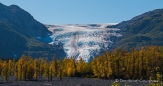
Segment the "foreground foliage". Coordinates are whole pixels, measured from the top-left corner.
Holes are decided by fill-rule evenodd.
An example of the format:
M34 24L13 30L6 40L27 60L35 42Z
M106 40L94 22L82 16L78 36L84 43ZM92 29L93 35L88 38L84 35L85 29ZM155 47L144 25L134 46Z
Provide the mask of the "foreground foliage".
M80 60L75 60L75 57L69 58L65 58L63 59L61 58L57 60L55 54L54 57L50 61L46 58L38 58L33 59L32 57L28 56L22 55L20 59L16 61L17 60L0 60L0 72L6 81L11 75L16 77L16 80L42 80L43 76L47 78L48 82L50 79L51 81L54 76L59 78L57 79L62 80L63 77L96 77L104 79L117 79L115 78L122 79L146 79L162 81L163 65L163 47L153 46L149 46L147 47L142 47L139 51L134 48L132 48L131 52L128 52L124 50L116 49L114 51L110 52L108 51L94 59L89 63L86 62L80 58Z

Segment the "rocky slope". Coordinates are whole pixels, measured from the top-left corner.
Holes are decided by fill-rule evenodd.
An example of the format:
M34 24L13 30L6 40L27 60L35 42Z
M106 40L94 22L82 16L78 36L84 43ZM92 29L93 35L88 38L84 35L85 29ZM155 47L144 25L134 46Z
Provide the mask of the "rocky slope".
M78 59L80 57L81 57L86 61L88 61L104 52L104 51L109 50L115 49L115 48L119 47L122 49L130 50L133 47L137 47L135 48L139 49L143 46L154 45L163 46L163 9L155 9L157 10L150 11L143 14L135 17L130 20L121 22L121 23L115 25L99 24L90 24L80 25L76 24L72 25L71 24L67 25L47 25L48 29L54 34L45 40L49 42L51 44L56 45L60 44L63 45L63 48L68 57L74 56Z
M49 34L51 34L50 31L48 31L46 27L42 24L33 18L33 16L32 16L27 12L16 5L6 6L0 3L0 21L3 22L8 25L12 28L16 30L22 30L26 32L32 36L37 37L44 37L48 35Z
M107 50L112 50L118 47L129 50L132 47L136 47L138 50L142 46L152 45L156 45L163 46L163 9L159 9L147 12L141 15L135 17L130 20L121 22L121 23L115 25L109 24L78 24L56 25L44 25L37 21L27 12L16 5L6 6L0 3L0 33L1 31L0 38L0 57L20 57L22 54L29 55L36 57L40 56L47 57L52 57L53 53L57 54L57 57L69 57L75 56L77 60L81 56L85 61L89 61L93 58L99 55Z
M128 50L132 47L136 47L138 50L141 46L154 45L163 46L163 9L155 9L157 10L150 11L143 14L135 17L130 20L126 21L124 21L114 26L108 26L108 28L118 28L120 29L120 33L123 35L120 39L115 42L119 43L115 46L122 48L122 49L126 49Z
M51 33L45 26L34 19L30 14L19 7L15 5L7 6L4 5L0 3L0 42L0 57L3 58L10 58L15 57L19 58L22 54L28 55L36 57L41 56L46 57L50 57L54 54L56 54L59 56L57 57L65 56L63 51L62 49L58 49L56 46L52 46L41 42L36 39L40 38L45 37L51 34ZM63 54L60 54L61 53Z

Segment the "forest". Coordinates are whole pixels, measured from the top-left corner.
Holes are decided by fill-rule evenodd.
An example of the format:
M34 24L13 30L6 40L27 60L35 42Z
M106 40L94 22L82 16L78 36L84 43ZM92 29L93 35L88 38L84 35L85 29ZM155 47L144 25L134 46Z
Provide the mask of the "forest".
M88 63L81 59L79 60L75 60L75 57L60 59L56 59L56 55L52 56L52 60L48 60L48 58L40 58L42 57L37 58L33 58L29 56L22 55L19 60L9 59L6 60L2 59L0 61L0 73L3 77L5 80L9 80L9 76L14 76L17 81L24 80L24 81L29 80L42 80L43 75L49 81L51 81L53 77L57 77L60 80L65 77L79 77L90 78L111 79L109 80L118 79L129 79L134 80L138 79L147 80L157 80L161 81L162 80L163 68L163 47L159 46L148 46L144 47L141 47L141 49L137 49L133 48L130 51L122 50L118 48L112 51L106 51L104 54L100 55L92 60L92 61Z

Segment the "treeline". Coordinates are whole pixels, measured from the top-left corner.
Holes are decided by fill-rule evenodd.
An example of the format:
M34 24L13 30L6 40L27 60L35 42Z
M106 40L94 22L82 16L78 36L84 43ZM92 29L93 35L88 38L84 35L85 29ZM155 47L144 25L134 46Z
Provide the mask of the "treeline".
M63 59L61 58L57 60L55 54L52 60L50 61L49 62L47 58L40 58L32 59L34 58L28 56L22 55L20 59L16 61L17 60L0 60L0 73L7 81L10 76L15 76L16 80L42 80L43 75L48 81L53 79L51 78L56 77L61 80L64 77L97 77L103 79L141 79L162 80L163 70L163 47L157 46L150 46L146 47L142 47L142 48L138 50L134 48L132 48L130 52L125 51L127 50L115 49L115 50L111 52L107 51L103 54L95 58L90 62L88 63L81 59L76 61L74 57L70 58L65 58Z
M82 60L76 61L74 57L70 58L66 58L64 59L60 58L59 60L56 60L56 56L54 55L53 59L50 61L49 62L47 58L35 58L35 59L29 56L22 55L19 60L0 60L0 72L4 79L7 80L8 80L10 76L14 76L16 80L42 80L43 77L47 77L45 78L49 81L51 81L54 76L59 78L57 79L61 80L64 77L72 77L76 76L81 77L87 77L85 76L90 74L87 74L91 71L90 68L91 70L89 63L87 63L81 59Z

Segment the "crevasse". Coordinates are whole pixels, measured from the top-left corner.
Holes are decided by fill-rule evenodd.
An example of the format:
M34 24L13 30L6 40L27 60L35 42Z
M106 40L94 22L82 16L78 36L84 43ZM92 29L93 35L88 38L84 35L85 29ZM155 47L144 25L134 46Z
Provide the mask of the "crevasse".
M67 55L66 57L71 58L69 57L75 56L78 61L79 57L80 57L87 62L96 56L100 54L101 51L104 51L108 49L113 43L113 42L110 38L111 36L115 36L118 37L122 36L119 32L120 29L114 28L107 28L105 27L111 24L86 24L80 25L76 24L76 25L71 24L67 25L47 25L48 29L54 33L49 37L53 40L48 44L57 45L63 45L64 50Z

